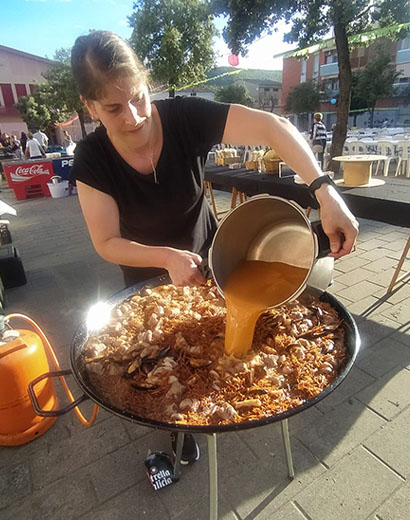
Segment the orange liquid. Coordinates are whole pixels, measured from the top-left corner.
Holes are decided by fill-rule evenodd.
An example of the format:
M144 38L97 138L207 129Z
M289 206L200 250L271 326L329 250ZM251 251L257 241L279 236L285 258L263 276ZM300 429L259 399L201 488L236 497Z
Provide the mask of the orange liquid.
M255 325L259 315L268 308L279 304L291 296L302 284L308 272L306 268L295 267L281 262L252 261L244 262L238 266L228 279L224 288L227 310L225 342L225 351L228 355L243 356L250 348L253 340Z

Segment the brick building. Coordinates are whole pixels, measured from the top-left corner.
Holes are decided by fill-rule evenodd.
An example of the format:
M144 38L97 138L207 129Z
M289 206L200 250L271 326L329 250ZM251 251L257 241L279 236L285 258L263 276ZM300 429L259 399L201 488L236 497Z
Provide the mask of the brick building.
M312 80L323 85L323 97L319 109L324 115L324 123L329 129L336 120L336 106L329 101L339 93L339 83L338 76L339 72L336 48L334 39L329 39L305 49L301 49L283 54L282 101L282 109L291 88L303 82ZM374 120L375 125L380 124L387 119L389 126L410 126L410 106L405 106L404 99L400 95L406 87L410 85L410 37L397 41L393 41L387 38L380 38L368 46L364 45L353 49L351 53L351 61L352 71L365 67L372 59L377 51L377 43L381 42L386 50L391 56L396 70L401 72L396 84L396 97L381 99L377 101ZM365 112L357 117L356 125L364 127L368 124L369 114ZM303 126L310 126L310 119L301 119L294 116L294 120L298 119L300 129L304 130ZM349 120L349 125L353 125L353 116Z
M27 126L22 120L17 110L14 105L17 101L19 97L27 95L33 92L36 83L44 82L43 74L48 70L53 61L21 51L0 45L0 128L2 132L20 135L21 131L27 131Z

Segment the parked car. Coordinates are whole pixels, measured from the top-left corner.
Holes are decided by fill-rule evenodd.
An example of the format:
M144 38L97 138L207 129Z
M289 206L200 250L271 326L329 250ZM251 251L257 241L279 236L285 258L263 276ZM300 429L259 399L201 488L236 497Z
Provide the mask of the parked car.
M67 155L67 152L65 148L61 145L56 145L56 144L54 145L49 145L46 149L46 153L61 153L61 155Z

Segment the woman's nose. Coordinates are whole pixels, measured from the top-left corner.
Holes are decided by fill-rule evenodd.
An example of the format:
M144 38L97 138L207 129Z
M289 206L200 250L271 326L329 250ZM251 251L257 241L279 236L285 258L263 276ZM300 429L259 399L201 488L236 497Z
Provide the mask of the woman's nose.
M127 125L128 124L136 125L140 123L144 118L138 114L137 108L131 103L128 103L128 104L125 117Z

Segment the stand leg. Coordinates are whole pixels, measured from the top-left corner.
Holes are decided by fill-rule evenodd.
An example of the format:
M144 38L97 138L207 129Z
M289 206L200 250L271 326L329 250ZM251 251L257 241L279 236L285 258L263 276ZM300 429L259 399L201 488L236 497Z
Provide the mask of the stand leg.
M293 479L295 474L294 475L294 470L292 456L290 441L288 425L288 418L281 421L282 434L287 463L288 467L288 473L290 478Z
M209 475L209 502L210 506L209 509L210 513L209 518L211 520L218 520L218 486L217 463L217 453L216 434L215 433L207 435L208 445L208 453Z
M181 459L184 440L185 434L183 433L177 433L177 439L176 454L174 468L174 480L179 480L181 472L180 469L181 464L180 463Z
M401 281L409 275L409 272L406 273L399 278L399 275L410 248L410 237L409 237L403 251L390 283L386 294L389 294L393 289L394 285L395 285Z

